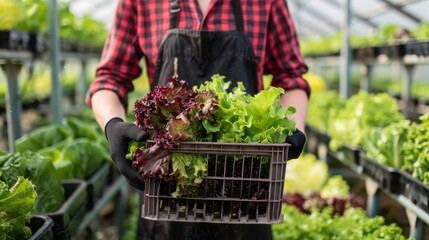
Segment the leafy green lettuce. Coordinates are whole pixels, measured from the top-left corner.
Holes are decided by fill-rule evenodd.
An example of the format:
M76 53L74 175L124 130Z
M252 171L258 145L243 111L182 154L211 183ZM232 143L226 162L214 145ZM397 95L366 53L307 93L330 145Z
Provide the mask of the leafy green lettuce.
M335 118L331 119L331 123L328 128L328 133L331 137L330 146L331 150L336 150L341 146L347 144L356 147L361 146L363 137L368 133L371 128L378 127L382 128L404 119L404 117L400 112L396 100L391 97L386 93L370 94L362 90L348 99L344 109L338 112Z
M307 124L326 133L328 127L331 122L333 118L335 118L337 113L342 110L345 106L346 100L339 95L337 91L325 91L321 92L314 92L311 97L309 101L308 107L308 111Z
M47 147L50 147L62 142L71 136L71 132L63 126L59 124L54 124L47 126L41 127L20 138L15 141L15 147L17 152L23 152L28 150L31 151L37 151Z
M219 104L215 114L216 116L215 123L206 121L203 124L207 131L214 133L214 140L219 142L272 143L284 143L287 136L291 135L296 129L295 120L287 118L292 114L297 110L293 106L286 108L278 104L281 95L285 92L282 88L272 87L266 90L263 90L254 96L247 95L243 84L239 82L237 87L228 93L230 82L225 82L225 77L220 75L213 75L211 80L194 89L199 92L204 91L214 91L219 98Z
M403 168L411 172L413 176L427 184L429 184L429 112L420 117L420 123L412 123L408 131L407 139L403 146L404 156L404 164Z
M384 218L380 216L370 218L362 208L350 208L346 209L343 215L339 216L333 214L333 208L326 208L322 210L315 209L309 214L301 213L298 209L293 206L284 205L282 211L284 218L283 223L273 225L273 240L280 240L286 239L291 240L299 240L303 239L310 240L337 240L348 239L371 240L375 239L382 240L403 240L407 239L402 234L402 229L395 224L387 224Z
M35 185L35 189L38 195L35 204L35 211L39 213L44 213L57 211L61 207L64 202L64 190L60 180L57 175L57 173L51 161L50 161L41 155L30 151L19 153L11 153L1 156L0 157L0 170L2 173L0 176L0 181L6 182L9 185L14 183L18 180L18 176L22 176L30 180Z
M172 156L172 164L173 170L172 175L176 178L177 182L176 191L171 194L173 197L186 196L192 196L196 194L200 185L207 173L206 157L203 155L188 154L178 153L174 153Z
M0 181L0 239L28 239L31 235L31 229L25 225L30 221L34 207L37 194L31 181L22 177L18 177L16 182L9 189L9 184L3 181ZM0 170L0 176L2 173Z
M290 160L287 164L285 180L284 185L284 193L294 193L309 194L313 192L319 192L322 187L326 182L329 176L328 168L327 164L322 161L318 160L315 155L307 153L302 155L297 159Z
M409 127L410 127L410 120L403 120L389 125L384 128L373 128L369 130L367 134L363 137L362 146L367 156L387 166L398 168L402 168L404 155L403 146L406 141Z

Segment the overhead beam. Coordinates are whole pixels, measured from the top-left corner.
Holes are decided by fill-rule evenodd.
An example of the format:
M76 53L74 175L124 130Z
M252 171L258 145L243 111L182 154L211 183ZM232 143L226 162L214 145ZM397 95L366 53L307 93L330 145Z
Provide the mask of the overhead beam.
M366 12L367 13L361 14L361 15L363 19L370 19L376 16L383 14L389 10L391 10L390 9L389 5L385 3L383 6L375 8ZM403 9L404 6L416 3L422 1L420 0L404 0L395 5L398 7L400 7ZM405 11L404 9L403 11Z
M419 18L407 11L403 8L405 6L402 4L396 4L391 2L387 0L379 0L384 3L389 7L394 9L399 12L403 15L416 22L416 23L420 23L421 19Z
M357 19L364 23L373 28L378 28L378 25L369 20L370 19L366 17L354 12L353 14L352 12L352 17ZM325 2L341 10L342 10L342 8L341 4L334 0L325 0Z
M337 30L341 28L340 24L336 22L331 20L328 16L324 15L319 12L308 6L305 6L310 1L305 2L305 3L295 0L291 0L291 2L295 4L297 7L298 12L299 12L305 7L305 12L309 13L310 16L317 19L317 21L322 21L327 25L332 28L336 29ZM301 18L297 20L298 22L302 20L302 18ZM315 28L314 30L319 30Z
M305 8L305 12L306 11L313 17L323 21L325 23L331 27L335 29L340 29L341 27L342 26L338 23L334 21L333 21L328 17L324 15L319 11L314 10L314 9L308 6Z

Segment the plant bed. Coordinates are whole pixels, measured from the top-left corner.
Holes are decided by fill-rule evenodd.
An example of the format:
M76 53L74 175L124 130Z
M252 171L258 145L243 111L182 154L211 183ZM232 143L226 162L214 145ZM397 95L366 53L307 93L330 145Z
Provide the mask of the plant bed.
M305 151L311 153L316 154L317 152L317 144L318 146L317 138L317 134L315 128L308 125L306 125L305 130L306 137L307 139L305 147Z
M405 54L410 55L424 56L428 56L429 54L429 41L425 41L423 42L419 42L409 43L405 44Z
M66 52L77 52L77 44L68 40L62 39L61 39L60 43L60 47L61 51Z
M105 162L99 169L99 170L94 173L92 177L89 178L86 182L86 186L88 197L87 205L87 209L90 210L94 207L96 203L102 196L104 192L109 185L113 183L114 173L114 167L112 163L108 162Z
M377 57L377 49L374 47L360 47L362 48L357 48L353 49L354 56L356 56L356 59L360 60L365 62L365 61L373 59Z
M403 192L402 194L417 206L423 210L427 213L429 213L429 186L424 183L410 174L406 172L401 170L400 173L401 173L400 182L403 187Z
M361 165L360 160L360 155L361 149L357 147L345 144L346 145L343 145L337 150L339 158L338 160L353 169L355 169Z
M29 47L30 51L31 51L37 55L38 54L40 54L46 51L47 50L45 38L40 33L36 33L32 32L31 34L30 32Z
M397 194L401 194L403 189L400 180L400 170L392 167L387 166L376 161L376 160L369 158L365 153L361 152L360 156L362 167L363 174L378 183L382 188L387 190L392 193Z
M281 213L283 188L289 144L262 144L228 143L194 142L182 142L179 146L170 150L171 154L180 153L204 157L207 164L207 175L203 180L200 186L195 188L192 195L181 196L176 198L170 195L176 190L176 180L167 181L150 178L146 178L145 184L144 201L142 217L154 220L198 222L250 224L252 223L263 224L280 223L283 219Z
M86 184L83 180L63 180L62 184L64 188L65 196L65 201L61 208L55 212L49 213L37 213L41 215L45 215L49 217L53 220L54 224L52 228L53 234L54 239L70 239L77 233L78 227L86 212L86 203L87 199Z
M30 34L27 32L15 30L2 30L4 31L0 31L0 49L3 49L17 51L21 51L30 50L30 44L29 46L30 38Z
M42 215L33 215L30 221L27 225L31 229L32 233L32 236L28 239L31 240L49 240L53 239L52 227L54 224L53 220L50 217Z
M376 52L377 56L383 55L391 59L395 59L402 58L405 54L405 46L402 44L396 44L392 45L385 45L376 47Z
M324 145L329 146L330 138L330 137L327 133L322 131L318 129L314 129L318 143L319 144L326 144Z

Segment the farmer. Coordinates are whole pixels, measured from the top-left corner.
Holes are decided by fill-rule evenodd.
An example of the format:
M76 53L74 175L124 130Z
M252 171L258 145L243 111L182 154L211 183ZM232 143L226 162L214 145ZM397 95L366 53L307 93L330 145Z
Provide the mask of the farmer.
M267 74L273 75L271 85L285 89L279 103L285 106L295 106L297 111L293 116L296 121L297 131L286 139L291 145L288 158L298 158L306 141L304 131L310 87L302 75L308 70L301 55L294 25L285 0L160 0L156 1L142 0L118 0L114 20L97 69L95 81L91 84L87 98L87 103L91 108L99 125L104 129L109 143L111 156L120 173L125 176L129 184L135 188L144 191L144 180L130 165L130 161L125 159L130 140L144 141L148 138L148 134L131 123L126 122L126 113L128 106L128 93L133 90L133 82L142 72L141 61L144 57L151 88L168 82L169 77L175 73L174 62L177 58L177 73L180 79L186 80L190 86L198 85L210 79L213 74L220 74L233 83L243 82L249 94L254 94L263 89L262 75ZM162 222L140 219L137 237L143 239L271 239L271 225L252 225Z

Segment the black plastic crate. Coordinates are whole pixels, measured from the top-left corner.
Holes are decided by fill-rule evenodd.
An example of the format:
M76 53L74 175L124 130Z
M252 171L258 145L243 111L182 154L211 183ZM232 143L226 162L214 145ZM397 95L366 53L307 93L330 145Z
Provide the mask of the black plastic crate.
M383 55L391 59L395 59L402 58L405 54L405 45L403 44L394 44L392 45L387 45L379 46L375 48L375 52L377 56Z
M53 220L54 224L52 228L53 235L54 239L70 239L77 233L79 225L85 215L86 211L87 194L86 187L86 182L79 180L63 180L62 184L64 188L65 196L65 202L58 211L50 213L37 213L41 215L45 215L49 217Z
M36 54L40 54L46 51L47 50L46 41L42 34L33 32L29 34L30 38L29 43L29 50Z
M406 172L401 170L400 172L401 174L400 180L401 184L403 187L403 192L402 194L417 206L423 210L427 213L429 213L429 186L424 183L410 174Z
M317 135L315 130L313 127L306 125L305 130L305 132L307 140L305 146L305 151L309 153L316 154L317 154Z
M353 50L353 53L356 58L357 59L365 62L367 60L371 60L377 57L377 53L378 53L377 49L374 47L360 47L362 48L357 48Z
M361 149L358 147L353 146L349 145L345 144L347 145L343 145L337 150L339 158L338 160L353 169L355 169L360 166L361 166L360 159L360 155Z
M429 41L424 41L426 42L417 42L409 43L405 44L405 54L410 55L425 56L429 56Z
M30 34L27 32L15 30L2 30L4 31L0 31L0 49L3 49L17 51L21 51L30 50Z
M365 153L361 152L360 156L362 168L362 173L366 176L370 178L379 184L381 188L385 189L392 193L397 194L401 194L403 189L400 180L401 177L400 170L392 167L387 166L378 162L375 160L368 157Z
M327 133L317 129L314 130L316 134L317 141L319 144L323 144L327 146L329 146L329 143L331 139L329 135Z
M30 221L27 225L31 229L32 233L32 236L28 239L31 240L52 240L53 238L52 226L55 225L53 221L50 217L42 215L33 215Z
M96 203L102 196L107 187L113 183L113 178L115 177L114 170L115 170L113 164L109 162L105 162L97 171L86 181L87 185L86 187L88 196L87 207L88 210L90 210L94 207Z
M198 189L199 193L198 197L190 196L172 197L171 193L176 190L175 181L166 181L147 178L145 182L144 202L142 216L147 219L169 221L200 222L239 224L269 224L283 222L281 211L283 190L289 144L261 144L194 142L182 142L179 146L169 150L173 153L180 153L203 156L207 164L207 175Z

